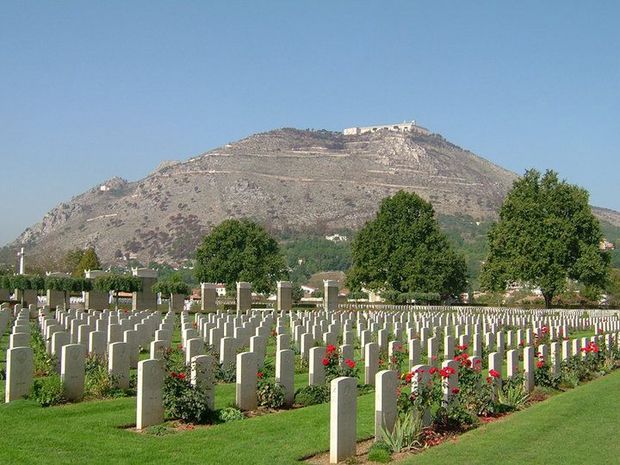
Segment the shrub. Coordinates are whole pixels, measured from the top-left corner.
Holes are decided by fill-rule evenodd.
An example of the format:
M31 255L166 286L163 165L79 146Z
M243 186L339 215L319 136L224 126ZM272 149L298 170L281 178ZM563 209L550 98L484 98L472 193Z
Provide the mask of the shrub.
M510 379L504 383L498 394L498 399L501 405L505 406L510 410L518 410L524 407L528 401L530 396L525 389L522 382L512 382Z
M276 409L282 407L284 404L284 390L280 384L270 382L259 379L257 387L257 402L259 406Z
M234 367L225 367L221 364L218 364L218 368L216 372L216 380L223 383L234 383L236 380L236 371Z
M43 407L58 405L66 402L66 400L61 379L59 375L54 373L47 377L36 379L35 378L31 392L31 398L38 402Z
M45 340L38 328L34 323L31 323L31 346L33 350L33 357L34 373L36 377L43 377L51 375L55 370L57 359L49 355L46 350Z
M373 444L370 448L368 454L368 460L373 462L384 463L389 463L391 460L391 450L389 445L382 441L378 441Z
M208 390L199 386L193 386L185 372L170 372L164 381L163 394L163 403L166 415L172 418L181 420L190 423L211 423L214 418L214 412L208 407Z
M330 343L326 348L323 360L322 361L325 371L326 383L330 383L334 379L338 377L344 376L357 378L358 375L355 361L348 359L343 359L338 348Z
M295 394L295 402L303 406L309 406L328 402L330 397L329 385L308 385L310 386L305 386L297 390Z
M225 423L235 421L242 420L245 418L241 410L234 407L227 407L219 411L218 417L220 421Z
M95 356L90 356L86 358L85 369L85 397L99 399L125 396L127 393L123 389L119 388L117 379L109 373L104 361L100 358Z
M374 392L375 388L373 385L365 384L359 384L358 382L357 392L359 396L367 394Z
M496 407L493 397L492 386L482 381L481 367L481 363L477 363L473 365L466 351L467 346L459 346L457 349L459 353L455 356L455 360L459 363L459 390L457 394L457 400L466 410L479 416L487 416L490 414L495 413Z
M401 342L396 343L394 348L393 355L389 358L388 365L388 369L393 370L400 372L405 360L407 359L407 355Z
M264 363L260 371L262 372L264 378L269 379L275 377L275 364L274 360L269 358L264 360Z
M535 386L546 388L556 389L560 386L561 376L552 374L550 366L541 359L537 361L534 377Z
M388 431L386 428L382 427L381 432L385 443L393 453L397 453L403 451L422 447L420 440L423 431L422 420L422 416L418 410L411 410L400 414L399 413L392 431Z

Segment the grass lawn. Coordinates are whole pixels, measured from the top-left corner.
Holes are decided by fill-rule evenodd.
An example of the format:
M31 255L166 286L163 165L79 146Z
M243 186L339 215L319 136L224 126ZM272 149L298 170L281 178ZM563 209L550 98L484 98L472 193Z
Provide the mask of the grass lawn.
M617 404L620 399L620 369L611 374L537 404L523 411L515 413L501 420L484 426L460 436L455 442L449 442L397 463L401 464L418 465L456 463L460 465L495 464L546 464L620 464L620 409Z
M38 463L61 464L294 464L299 458L329 449L329 408L327 404L257 417L236 422L160 436L134 433L123 427L135 423L135 397L42 408L32 401L17 401L10 404L0 404L0 464L29 464ZM620 371L568 392L557 395L547 401L461 436L458 440L429 450L400 462L410 464L521 464L620 463L620 410L617 406L620 383ZM374 398L372 394L359 397L357 433L359 440L373 435ZM216 387L216 407L221 408L234 403L235 384L221 384ZM307 372L295 375L296 388L307 384ZM0 340L3 360L8 338L5 334ZM276 348L270 337L267 351L271 359ZM174 344L180 340L178 326L174 333ZM0 383L0 392L3 401L4 383Z
M306 455L329 448L329 408L327 404L253 418L242 421L161 436L138 434L120 428L135 422L135 398L113 400L81 403L43 409L31 401L20 401L0 406L0 463L15 464L50 463L76 464L80 463L177 464L291 464ZM479 428L460 437L455 441L431 449L400 462L413 465L450 463L467 464L569 464L576 463L617 464L620 456L620 409L616 406L620 389L620 370L610 375L552 398L497 422ZM365 395L358 399L358 438L372 436L373 395ZM234 398L234 385L220 385L216 394L219 406L225 405ZM296 381L300 385L305 383L305 375L298 375Z

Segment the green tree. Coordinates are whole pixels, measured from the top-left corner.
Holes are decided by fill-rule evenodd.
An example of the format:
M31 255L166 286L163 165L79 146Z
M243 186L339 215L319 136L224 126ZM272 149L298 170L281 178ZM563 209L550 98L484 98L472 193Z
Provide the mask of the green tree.
M347 274L347 284L353 290L358 290L362 287L376 291L395 291L399 293L414 292L438 292L444 299L462 292L467 286L466 265L463 257L454 252L445 234L441 231L435 218L432 206L416 194L400 191L393 196L383 200L375 219L367 223L357 234L352 244L352 253L353 265Z
M92 282L83 278L79 278L59 276L47 276L44 281L44 288L48 290L63 291L65 306L66 306L68 293L73 292L92 291Z
M142 281L137 277L125 275L111 274L109 275L100 276L94 279L93 284L94 289L105 292L114 292L115 306L118 310L118 292L138 292L142 291Z
M607 286L607 291L609 299L609 305L616 308L620 307L620 269L616 268L612 268L610 273L610 277Z
M75 277L80 278L84 277L85 270L96 270L101 269L101 264L97 255L93 247L88 247L83 253L78 263L72 271L72 275Z
M292 293L291 291L293 303L294 302L300 302L301 300L304 296L304 292L300 285L297 283L293 283L292 286Z
M274 291L276 280L286 278L288 274L285 260L275 239L268 234L261 226L247 219L239 220L230 219L224 221L213 229L211 233L204 238L201 246L197 249L195 270L197 279L202 282L222 282L226 284L228 290L234 290L236 281L246 281L252 283L253 290L260 293L266 293Z
M85 252L84 249L75 248L70 250L66 253L62 262L62 267L64 271L71 273L77 268Z
M172 301L173 295L179 294L186 296L191 293L191 287L186 283L182 281L181 277L178 275L172 275L168 278L163 280L158 280L152 287L152 291L155 293L160 293L163 298L169 298L169 309L172 310Z
M483 288L496 291L504 290L509 282L518 282L540 287L548 309L551 305L553 297L566 288L568 279L573 279L588 287L604 288L607 280L609 264L609 255L598 248L602 237L599 222L594 216L588 203L589 196L586 190L559 180L556 172L548 171L542 176L537 170L528 170L523 177L515 181L501 208L499 221L491 227L488 235L489 254L482 270L481 281Z
M2 280L2 287L12 290L20 290L22 306L24 302L24 291L29 290L34 290L38 292L44 289L44 278L39 275L23 275L18 274L14 275L5 275Z

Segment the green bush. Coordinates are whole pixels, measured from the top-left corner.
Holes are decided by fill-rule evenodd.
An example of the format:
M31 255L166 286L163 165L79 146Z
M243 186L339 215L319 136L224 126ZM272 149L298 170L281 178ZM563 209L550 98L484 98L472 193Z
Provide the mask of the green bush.
M122 397L128 394L124 390L119 388L117 379L109 373L107 367L102 359L94 356L90 356L86 359L85 368L85 397L93 399L101 399L117 397Z
M389 463L391 460L391 450L389 445L382 441L378 441L373 444L369 450L368 455L368 460L373 462L384 463Z
M257 401L259 406L276 409L282 407L284 404L284 390L280 384L259 380L257 388Z
M242 420L245 418L242 412L238 409L234 407L227 407L220 410L218 417L220 421L225 423L235 421Z
M295 403L305 406L315 405L328 402L330 397L329 385L309 385L297 390L295 394Z
M31 392L31 398L39 403L43 407L58 405L66 402L66 398L65 398L61 379L59 375L54 373L47 377L35 379L33 385Z
M190 423L212 423L214 419L214 412L208 407L209 393L207 389L192 385L186 373L182 373L171 372L164 381L163 394L163 403L166 415L168 417Z
M522 377L518 376L518 382L512 382L512 378L505 380L499 393L499 403L510 411L515 410L519 410L527 404L530 396L524 388Z
M408 450L421 448L422 445L420 440L423 432L422 416L418 410L414 409L409 411L400 413L396 419L393 429L390 431L383 427L381 429L382 436L387 448L392 452L396 453Z
M234 383L236 380L236 369L233 367L225 367L220 363L216 372L216 380L222 383Z
M45 339L40 332L38 327L35 323L31 322L31 346L33 350L33 360L35 377L45 377L55 372L56 364L56 358L49 355L46 349Z

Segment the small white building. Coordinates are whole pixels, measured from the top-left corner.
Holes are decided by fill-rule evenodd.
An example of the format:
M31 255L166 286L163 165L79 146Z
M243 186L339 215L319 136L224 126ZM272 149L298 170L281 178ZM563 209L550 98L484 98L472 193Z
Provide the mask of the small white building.
M326 234L325 239L333 242L346 242L348 239L346 235L334 234L332 235L327 235Z
M218 297L225 297L226 295L226 285L221 283L217 283L215 287L216 293Z
M380 125L364 127L357 127L347 128L343 130L343 135L359 135L367 133L371 133L383 130L395 132L419 132L426 135L431 134L429 130L416 124L415 120L412 121L400 123Z

